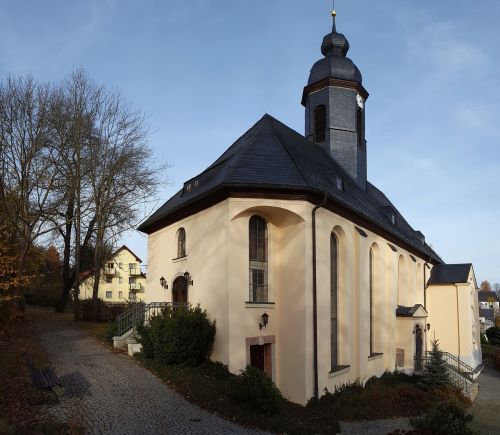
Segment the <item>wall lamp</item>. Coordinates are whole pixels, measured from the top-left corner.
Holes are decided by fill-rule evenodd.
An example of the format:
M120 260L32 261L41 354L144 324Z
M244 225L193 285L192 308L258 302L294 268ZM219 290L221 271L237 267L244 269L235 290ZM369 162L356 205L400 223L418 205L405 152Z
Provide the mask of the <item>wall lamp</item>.
M188 271L187 270L184 274L184 277L187 283L187 284L192 286L193 285L193 281Z
M427 326L427 331L430 331L431 326L430 323L427 323L426 328Z
M163 289L168 289L168 287L167 280L162 276L160 279L160 284Z
M268 323L269 315L267 313L263 313L261 317L261 322L259 323L259 327L261 330L264 326L266 328Z

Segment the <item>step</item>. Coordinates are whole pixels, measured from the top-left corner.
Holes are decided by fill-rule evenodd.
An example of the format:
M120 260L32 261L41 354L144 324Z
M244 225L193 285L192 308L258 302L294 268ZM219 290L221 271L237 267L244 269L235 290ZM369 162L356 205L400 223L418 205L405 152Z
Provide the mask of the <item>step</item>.
M113 337L113 346L116 348L122 349L126 349L128 345L129 340L134 340L135 328L131 328L123 334L122 335Z
M136 342L134 343L129 343L128 346L128 355L131 356L132 356L137 353L140 353L142 349L142 344Z

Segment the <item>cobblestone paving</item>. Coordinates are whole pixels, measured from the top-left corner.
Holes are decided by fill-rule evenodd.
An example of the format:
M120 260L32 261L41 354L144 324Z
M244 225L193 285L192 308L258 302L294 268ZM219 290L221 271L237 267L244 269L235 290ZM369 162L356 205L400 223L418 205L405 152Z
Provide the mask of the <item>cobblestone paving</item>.
M247 434L258 433L238 426L209 413L186 401L148 371L139 366L127 356L113 352L96 342L83 331L75 328L57 329L48 325L41 325L39 332L41 343L46 350L59 376L74 383L68 390L72 393L63 395L60 399L60 403L47 407L46 412L62 421L72 421L85 427L88 434L149 434Z
M474 416L473 424L472 425L475 430L482 435L496 434L500 434L500 373L490 367L484 367L483 372L478 376L479 391L472 408L472 412Z

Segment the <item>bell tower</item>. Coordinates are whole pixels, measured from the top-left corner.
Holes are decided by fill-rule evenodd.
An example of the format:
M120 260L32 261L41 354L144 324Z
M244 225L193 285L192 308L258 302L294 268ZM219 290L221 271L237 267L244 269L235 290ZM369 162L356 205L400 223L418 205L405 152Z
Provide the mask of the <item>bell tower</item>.
M321 50L324 57L316 62L312 67L307 86L303 89L302 104L305 108L305 135L307 139L325 149L334 160L341 165L362 190L366 190L367 174L367 166L365 128L365 103L369 95L362 85L362 75L352 60L346 57L349 49L349 44L345 36L337 32L336 25L336 12L332 11L333 23L332 32L326 35L323 39Z

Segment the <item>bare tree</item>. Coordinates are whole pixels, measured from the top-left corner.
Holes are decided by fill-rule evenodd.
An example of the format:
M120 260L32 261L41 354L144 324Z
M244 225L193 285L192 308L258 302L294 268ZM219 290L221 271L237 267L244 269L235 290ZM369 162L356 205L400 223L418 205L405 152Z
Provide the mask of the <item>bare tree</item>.
M90 177L93 195L93 216L95 220L94 282L93 293L94 304L93 309L94 317L97 317L97 301L101 267L106 259L104 255L108 246L114 243L120 234L136 226L142 217L140 209L146 202L155 196L161 180L161 175L165 166L154 163L152 159L152 151L147 142L148 131L143 114L135 109L117 92L104 92L102 98L96 121L94 135L95 139L90 149L91 160L96 163L90 173Z
M52 93L49 84L38 84L29 76L25 78L20 77L9 77L0 84L0 204L4 217L15 230L19 248L18 255L21 268L24 264L28 251L36 239L51 231L44 216L51 213L55 206L55 198L53 194L53 187L58 175L53 169L54 162L57 158L52 145L52 131L49 121L49 112Z

